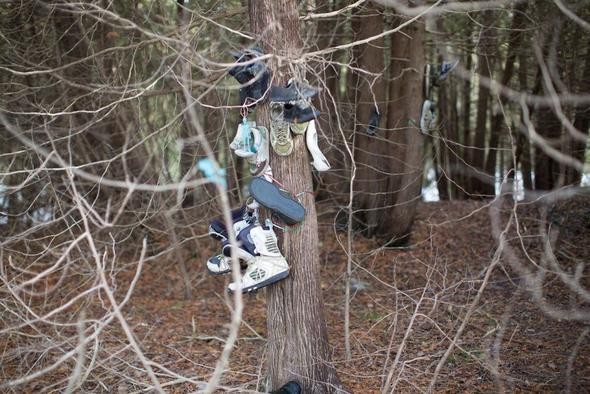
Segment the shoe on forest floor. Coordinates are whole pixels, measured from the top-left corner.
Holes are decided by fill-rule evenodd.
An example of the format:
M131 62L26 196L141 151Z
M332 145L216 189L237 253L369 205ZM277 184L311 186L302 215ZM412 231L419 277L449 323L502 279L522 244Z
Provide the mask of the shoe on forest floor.
M301 222L305 216L305 208L285 191L281 190L278 186L260 177L252 178L249 187L250 195L261 205L271 210L279 216L286 224L291 225Z

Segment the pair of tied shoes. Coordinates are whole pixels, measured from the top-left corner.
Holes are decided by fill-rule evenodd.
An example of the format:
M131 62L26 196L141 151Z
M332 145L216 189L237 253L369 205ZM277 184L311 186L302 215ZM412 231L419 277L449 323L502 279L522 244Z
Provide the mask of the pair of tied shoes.
M268 221L263 225L259 224L257 214L249 211L244 207L232 211L232 223L236 236L237 248L232 247L227 237L228 232L221 218L214 219L209 225L209 236L221 242L222 248L220 253L208 259L207 264L208 271L215 276L231 273L232 254L237 258L243 271L240 280L229 284L228 290L233 292L239 289L244 293L254 291L272 284L287 277L289 273L289 266L286 260L279 250L276 236L274 232L272 222Z

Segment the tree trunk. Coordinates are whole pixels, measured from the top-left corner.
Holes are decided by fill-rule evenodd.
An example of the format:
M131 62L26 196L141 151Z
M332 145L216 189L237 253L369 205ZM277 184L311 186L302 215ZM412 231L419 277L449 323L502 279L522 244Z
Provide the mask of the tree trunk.
M521 110L520 128L521 132L518 133L516 155L517 167L519 163L523 181L523 192L526 196L526 190L533 190L532 173L531 148L530 142L525 133L526 127L524 123L522 111ZM528 60L526 53L521 52L519 58L519 87L522 92L528 92Z
M558 185L560 174L560 164L555 160L544 152L541 147L535 146L535 153L534 163L535 183L535 190L552 190ZM545 141L544 143L548 144L554 148L559 149L561 144L562 128L562 122L556 114L553 107L539 109L536 121L536 131ZM551 34L551 39L544 47L542 60L547 64L547 60L556 52L556 48L563 43L562 39L563 37L561 29L563 24L559 18L553 23ZM547 98L550 93L543 79L541 68L539 68L534 90L542 91ZM554 57L551 59L556 62L555 66L559 71L560 65L558 59Z
M380 38L360 47L355 60L358 68L380 76L361 74L357 85L356 120L354 129L355 159L357 166L356 178L354 187L355 197L356 218L368 237L373 236L378 228L384 228L386 218L384 214L388 199L386 193L389 171L388 145L385 141L389 132L382 129L385 107L385 92L382 74L384 70L384 40ZM356 15L357 19L353 24L354 40L361 40L380 34L383 30L383 17L378 9L368 7L363 9ZM377 124L371 135L368 131L371 122L377 120Z
M439 115L437 121L439 126L438 130L440 139L431 138L435 161L436 175L436 181L440 200L450 200L452 194L451 190L453 183L448 181L452 170L450 164L453 158L453 152L457 145L452 145L457 139L457 124L452 122L452 106L456 104L449 99L450 89L454 84L449 85L443 82L438 90L438 109ZM436 22L438 36L435 36L435 40L442 38L447 39L443 18L439 17ZM444 60L442 54L438 54L437 59L439 65Z
M488 87L480 83L478 96L476 122L474 140L472 144L471 155L471 187L469 191L473 198L491 197L494 193L494 178L493 174L485 174L485 160L488 112L490 99L490 91ZM495 30L490 26L483 26L479 45L478 62L478 74L482 77L490 79L492 76L494 57L493 53L497 50L495 41ZM493 15L491 11L484 11L482 14L482 22L489 23ZM490 155L496 153L490 150Z
M462 141L459 141L463 144L462 153L463 162L461 166L453 169L457 174L459 186L457 196L459 198L464 199L469 197L468 190L470 190L470 178L468 174L470 168L465 166L465 163L470 163L470 155L471 153L468 147L470 145L472 129L471 128L471 87L472 83L470 74L469 78L466 78L462 86L461 96L462 108ZM473 65L472 46L468 41L467 45L465 67L467 70L471 70Z
M584 103L576 105L573 126L582 133L588 133L590 125L590 105ZM586 147L588 140L581 141L568 134L567 139L568 146L567 153L579 161L584 162ZM583 74L577 85L579 94L587 94L590 90L590 41L588 41ZM577 185L581 182L582 173L576 169L568 166L565 170L565 184L570 185Z
M424 99L423 90L423 71L425 63L424 42L424 25L421 21L417 21L401 31L392 36L390 93L389 97L387 127L392 134L389 153L390 173L388 188L388 204L387 219L379 230L380 235L389 238L389 244L403 244L408 241L411 227L413 223L417 204L420 200L424 162L424 137L419 128L420 114Z
M517 3L514 7L513 17L508 42L507 54L500 83L503 86L508 86L513 76L516 56L521 43L523 34L522 30L526 22L525 13L527 6L527 1L521 3ZM507 97L501 94L499 100L500 102L497 111L493 114L491 124L491 134L488 159L486 165L486 173L495 177L497 162L497 149L503 133L504 127L505 112L508 112L508 108L503 108L507 102ZM504 163L500 161L502 168ZM502 176L502 170L499 175Z
M312 189L311 171L304 136L294 136L294 149L291 155L284 157L278 156L271 150L271 163L274 175L286 188L296 194L302 193L300 199L306 210L306 216L298 231L279 233L280 247L291 268L289 278L267 288L268 369L269 389L276 389L290 380L296 380L301 384L304 393L323 393L334 392L342 386L332 363L320 286L317 219L313 194L308 192ZM296 1L249 0L249 13L252 30L261 40L264 51L296 60L301 53L301 40L299 34L299 24ZM288 78L286 67L280 68L276 60L272 59L269 68L273 71L275 84L285 83ZM260 124L270 124L268 104L264 102L257 107L257 119Z
M320 142L322 147L328 147L323 151L331 166L331 170L318 174L321 182L318 192L318 199L333 199L336 204L345 204L348 198L348 191L349 169L347 164L350 160L344 146L347 142L342 137L339 127L338 119L341 115L340 96L340 67L335 64L327 64L318 77L323 77L325 84L326 92L322 92L321 99L321 108L323 115L317 122L319 135L325 135L330 142ZM342 16L339 15L331 18L322 18L317 22L318 49L325 49L339 44L342 39ZM318 6L314 12L321 13L329 12L340 7L338 0L333 3L328 0L317 1ZM338 61L341 54L338 52L325 55L327 61ZM319 82L318 87L323 85Z

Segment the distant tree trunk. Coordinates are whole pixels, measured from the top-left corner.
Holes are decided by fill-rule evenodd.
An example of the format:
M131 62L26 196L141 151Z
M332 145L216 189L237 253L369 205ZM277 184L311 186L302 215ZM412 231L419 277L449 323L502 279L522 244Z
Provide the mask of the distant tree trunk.
M338 120L341 115L341 101L339 85L340 75L340 68L335 64L327 64L320 77L324 79L327 92L321 92L321 109L323 114L318 121L318 132L320 136L325 135L329 141L321 143L325 156L332 166L329 171L318 174L321 182L318 192L318 199L334 199L337 204L344 203L348 197L348 187L349 171L348 164L350 160L343 145L348 142L342 138L338 125ZM338 16L331 18L317 20L318 49L324 49L339 44L342 39L342 16ZM320 13L329 12L335 7L339 7L339 1L332 2L328 0L319 1L315 12ZM338 60L339 52L326 55L328 60Z
M438 125L439 139L431 138L434 155L436 172L436 181L440 200L450 200L452 195L451 189L453 184L448 180L452 171L451 161L453 160L453 143L457 141L457 124L453 123L452 114L452 106L455 104L449 99L450 87L452 87L445 83L438 88ZM443 19L439 17L436 21L437 33L446 35ZM439 64L444 60L442 55L439 54L437 59Z
M494 193L494 178L493 174L485 174L486 145L487 126L490 98L490 91L488 87L480 83L478 96L476 122L474 139L472 145L470 162L472 167L469 172L472 172L470 193L472 198L479 198L492 196ZM483 26L479 43L478 60L478 74L482 77L491 79L492 75L496 48L496 44L495 29L491 26ZM483 23L488 23L493 19L493 15L492 11L483 11L482 18ZM490 155L496 153L490 149Z
M386 194L389 172L388 143L384 141L389 133L381 129L385 119L385 93L382 75L376 77L360 73L357 88L357 97L355 133L355 148L354 152L357 168L355 186L355 206L357 210L356 217L368 237L373 236L378 230L383 228L386 222L385 212L388 199ZM384 40L381 38L364 45L357 54L356 64L358 68L374 74L382 74L384 69ZM360 40L380 34L383 30L383 17L379 9L366 7L356 15L357 19L353 24L354 40ZM375 120L379 121L373 131L374 135L368 133L370 123Z
M546 154L539 146L535 151L535 190L551 190L557 185L559 177L560 169L559 163ZM546 108L538 113L536 129L538 133L554 148L559 148L562 131L562 124L560 120L551 109Z
M520 127L517 139L517 144L516 155L517 167L520 163L520 167L523 181L523 185L525 196L527 190L533 190L531 151L531 145L526 133L526 126L524 123L523 116L521 111ZM519 60L519 87L522 92L528 92L528 59L527 55L524 51L520 53Z
M582 133L588 133L590 125L590 105L584 103L576 105L573 126ZM567 137L567 153L579 161L584 162L586 147L588 139L581 141L568 134ZM587 94L590 90L590 41L588 41L587 46L584 69L581 79L577 83L577 90L579 94ZM576 185L580 183L582 175L580 171L570 166L565 168L565 184L570 185Z
M467 148L470 144L472 131L471 128L471 75L464 80L461 93L462 111L462 142L464 148L462 149L463 155L462 155L464 163L461 163L461 167L453 168L454 172L456 172L460 187L456 196L463 199L469 197L468 191L470 190L471 178L470 180L469 173L470 169L464 165L468 162L469 164L471 151ZM468 41L467 45L465 67L467 70L471 70L473 66L472 50L472 46Z
M536 190L552 190L558 185L560 174L560 164L555 160L544 152L539 145L535 146L534 171L534 182ZM556 114L553 107L541 108L538 112L536 120L536 130L539 135L544 138L545 142L554 148L559 149L561 144L562 130L563 126L560 120ZM552 61L554 61L557 68L562 67L558 60L555 56L556 48L562 44L562 21L558 18L553 24L547 44L542 52L544 57L542 60L546 63L550 56ZM537 79L534 90L542 91L545 96L549 97L548 89L543 80L541 69L539 69L537 75Z
M280 247L291 268L289 278L267 288L268 372L269 376L269 389L276 389L292 379L301 383L304 393L329 393L337 391L341 385L331 359L320 284L317 219L313 193L308 193L312 188L311 170L304 136L294 136L294 149L291 155L284 157L278 156L271 150L271 163L274 175L287 189L295 193L302 193L300 198L306 210L306 216L298 231L279 233ZM264 51L295 59L301 54L301 40L299 34L299 23L296 0L249 0L249 12L252 31L260 37ZM274 84L285 83L289 76L287 67L281 68L275 60L269 66L274 75ZM257 120L262 124L271 124L267 101L257 107Z
M425 33L423 21L417 21L401 31L392 36L390 85L387 124L387 128L392 134L389 153L391 167L388 188L388 205L386 226L378 229L380 235L389 237L389 244L402 244L408 241L416 210L416 206L420 199L424 166L424 137L418 127L422 105L424 100L423 89L423 71L425 63L424 40Z
M460 161L464 156L463 142L461 138L461 131L458 107L458 92L459 86L455 83L451 83L448 89L449 95L449 104L447 113L448 125L448 137L450 141L449 145L448 160L448 171L446 175L451 182L449 182L449 187L450 199L459 199L464 198L465 194L461 191L462 185L462 178L461 173L457 171Z
M518 3L514 6L512 22L507 45L507 54L500 83L503 86L508 86L513 76L515 60L522 40L523 32L522 30L526 22L525 13L527 6L527 2ZM499 98L500 103L492 117L491 124L491 133L489 154L486 166L486 170L487 174L495 175L497 164L497 153L495 149L499 147L504 128L505 113L509 110L504 107L507 102L507 97L501 94ZM503 161L500 161L501 165L503 166Z

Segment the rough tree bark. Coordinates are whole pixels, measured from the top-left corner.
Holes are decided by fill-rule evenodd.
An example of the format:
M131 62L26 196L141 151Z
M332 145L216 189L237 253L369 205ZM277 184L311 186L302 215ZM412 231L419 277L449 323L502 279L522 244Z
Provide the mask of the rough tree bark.
M560 164L550 156L549 157L539 145L535 146L534 171L534 184L536 190L553 190L558 184L560 173ZM563 125L561 121L552 107L539 108L536 121L536 129L538 134L545 139L546 143L556 149L560 149ZM557 47L563 44L562 38L563 38L562 32L563 22L561 18L557 18L552 22L551 30L547 33L549 38L541 50L543 58L539 60L545 62L546 65L552 64L560 75L562 65L556 55L557 51ZM533 91L542 91L544 95L548 97L550 93L545 83L540 65L539 65L535 85Z
M590 105L583 103L576 105L573 126L582 133L588 133L590 125ZM584 162L584 158L588 139L584 141L579 140L568 134L567 137L567 153L579 161ZM587 94L590 90L590 39L587 46L584 69L582 76L577 85L579 94ZM577 185L581 181L582 173L578 170L568 165L564 170L565 174L564 181L566 185Z
M305 219L298 230L279 233L279 245L291 268L289 278L267 288L268 369L269 389L276 389L291 379L299 381L305 393L327 393L337 391L341 384L331 360L331 353L329 345L320 285L317 220L313 193L308 193L312 188L311 171L304 136L294 136L294 149L292 154L286 157L280 157L271 150L271 163L274 175L287 189L297 194L302 193L300 199L306 210ZM296 0L275 1L271 0L249 0L249 13L252 30L260 39L265 52L290 59L298 59L302 52ZM285 67L279 67L279 63L275 57L268 63L273 75L272 80L274 84L285 83L289 76ZM257 109L257 119L260 124L270 124L270 118L267 103L260 103Z
M521 132L518 133L517 142L516 157L517 165L520 165L522 175L524 194L529 190L533 190L532 173L531 148L529 139L525 133L526 128L522 111L521 110L520 119L520 128ZM521 52L519 58L519 86L521 91L526 92L528 91L528 57L525 52Z
M490 91L488 87L480 83L478 97L475 133L470 156L471 170L472 174L469 191L472 198L480 198L490 196L494 194L494 174L485 174L485 159L487 128L488 111L490 99ZM491 26L483 26L479 43L478 60L478 74L482 77L490 79L493 71L494 53L497 50L496 45L495 29ZM493 19L493 15L492 11L484 11L482 14L482 21L487 24ZM490 148L489 155L496 154Z
M392 60L387 122L387 128L392 134L389 153L390 171L391 175L388 184L388 205L386 227L380 229L380 234L389 237L389 244L405 244L409 239L410 230L414 220L417 204L420 198L424 165L424 137L418 128L422 104L424 100L422 82L425 62L424 41L425 30L422 21L417 21L401 31L392 36L391 60Z
M332 170L319 174L321 185L317 192L318 200L331 199L336 205L344 205L348 197L348 180L350 176L350 172L348 164L349 160L340 131L338 127L338 118L341 114L340 73L340 67L335 64L328 64L319 77L323 78L327 92L321 92L321 109L324 114L317 123L319 133L326 135L328 142L320 142L321 147L328 147L322 151L331 165ZM339 15L331 18L321 18L317 23L318 49L325 49L340 44L342 40L343 16ZM315 13L324 13L341 8L341 1L322 0L317 2ZM325 55L325 59L329 61L339 61L340 52Z
M523 34L522 30L526 22L526 14L527 2L514 4L514 15L512 19L508 42L507 54L500 83L503 86L507 86L511 80L514 72L514 65ZM493 176L495 172L497 164L497 158L495 149L499 147L500 137L504 130L503 123L505 118L504 111L508 111L504 107L508 100L506 95L500 95L498 110L492 115L491 126L490 146L488 158L486 165L486 173Z
M386 140L389 133L383 130L382 126L385 122L385 86L382 74L384 70L384 39L380 38L357 48L355 62L357 67L373 75L359 75L356 96L356 120L354 129L355 137L355 148L354 153L357 166L356 180L354 185L355 197L356 218L364 231L366 236L370 237L387 227L385 211L389 198L386 193L389 174L389 152L391 143ZM365 7L355 15L356 19L353 23L354 41L361 40L383 33L383 17L380 10L374 7ZM372 134L367 133L370 123L377 121Z
M461 157L463 157L465 162L469 163L470 157L469 159L470 152L467 147L470 145L472 129L471 126L471 106L472 108L471 95L472 84L471 75L463 81L461 92L462 114L461 125L463 147ZM460 187L457 189L457 198L464 199L469 197L468 191L470 188L470 179L468 175L469 168L465 168L464 164L459 167L455 168L453 175L457 174L454 178ZM471 70L473 65L473 59L472 54L473 48L471 43L467 41L466 46L465 66L466 70ZM470 29L467 34L471 34Z

